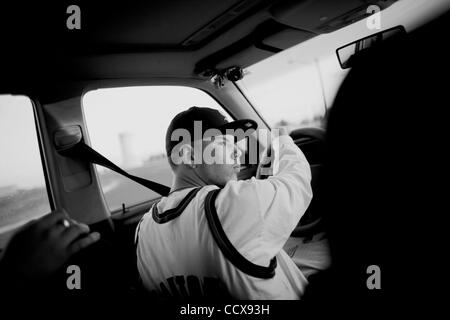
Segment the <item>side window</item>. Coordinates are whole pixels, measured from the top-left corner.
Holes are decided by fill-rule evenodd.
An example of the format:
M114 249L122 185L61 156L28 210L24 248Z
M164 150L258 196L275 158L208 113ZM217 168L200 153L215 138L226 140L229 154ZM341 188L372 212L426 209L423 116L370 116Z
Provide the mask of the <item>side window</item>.
M189 87L173 86L146 86L144 87L131 87L100 89L87 92L83 98L83 110L92 147L116 164L131 174L152 180L171 187L173 175L165 153L165 136L168 125L176 114L193 106L216 108L225 116L231 119L219 104L210 96L201 90ZM100 181L106 201L111 211L120 209L124 203L126 207L159 197L156 193L110 170L96 166Z
M0 95L0 148L1 152L0 163L0 234L10 230L30 220L50 212L50 205L45 183L43 168L39 149L32 102L28 97L22 96Z

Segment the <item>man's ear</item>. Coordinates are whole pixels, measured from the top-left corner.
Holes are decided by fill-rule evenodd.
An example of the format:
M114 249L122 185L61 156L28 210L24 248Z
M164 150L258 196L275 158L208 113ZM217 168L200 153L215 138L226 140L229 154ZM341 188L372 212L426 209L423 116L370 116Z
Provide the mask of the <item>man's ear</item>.
M182 163L192 168L196 167L195 166L194 161L194 151L191 145L187 144L185 144L180 147L180 149L179 153Z

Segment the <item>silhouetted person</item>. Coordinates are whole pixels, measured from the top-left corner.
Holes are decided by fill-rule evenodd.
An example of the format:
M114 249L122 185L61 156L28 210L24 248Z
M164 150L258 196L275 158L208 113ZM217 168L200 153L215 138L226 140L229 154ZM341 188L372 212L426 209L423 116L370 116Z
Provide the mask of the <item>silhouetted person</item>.
M367 310L361 316L372 314L377 310L385 310L389 307L400 308L405 311L414 311L416 306L411 298L423 298L431 293L421 286L432 282L429 278L431 274L446 275L438 272L441 265L435 261L440 255L431 254L430 249L436 246L433 234L425 233L433 230L439 223L436 218L445 213L439 205L443 175L443 160L447 144L444 123L448 97L448 81L444 79L449 75L449 49L441 44L447 37L447 15L393 42L388 42L354 60L354 66L341 86L329 115L327 134L328 154L322 184L324 212L329 234L333 263L331 270L312 280L305 297L308 302L328 307L321 310L350 313L361 308ZM380 283L381 289L369 289L366 282L372 273L368 274L366 269L372 265L378 266L381 272Z

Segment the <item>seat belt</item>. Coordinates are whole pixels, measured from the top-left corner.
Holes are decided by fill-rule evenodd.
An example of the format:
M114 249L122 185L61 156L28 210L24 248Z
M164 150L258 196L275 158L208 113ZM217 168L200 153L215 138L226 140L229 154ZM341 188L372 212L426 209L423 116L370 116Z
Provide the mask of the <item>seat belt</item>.
M57 132L55 135L55 143L58 153L63 156L78 159L105 167L118 173L142 185L163 196L167 196L170 192L170 188L166 186L140 177L129 174L92 148L84 143L82 139L81 130L75 125L74 127L66 128L66 130Z

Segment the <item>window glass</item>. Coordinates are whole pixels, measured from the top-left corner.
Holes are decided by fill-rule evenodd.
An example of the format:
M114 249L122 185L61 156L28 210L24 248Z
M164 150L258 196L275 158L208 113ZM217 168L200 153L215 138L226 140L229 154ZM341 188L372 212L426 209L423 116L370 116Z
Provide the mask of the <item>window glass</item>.
M201 90L189 87L173 86L145 86L143 87L131 87L100 89L87 92L83 98L83 108L92 147L116 164L131 174L171 186L173 176L165 152L165 136L168 125L175 115L193 106L215 108L230 120L229 116L213 98ZM110 170L96 166L106 201L111 211L121 208L124 203L126 207L156 198L158 194Z
M270 127L287 127L291 129L302 127L324 127L327 108L331 105L338 88L347 72L341 69L337 60L334 55L319 59L304 60L295 55L291 49L249 67L244 72L245 76L238 84L244 93Z
M38 143L32 102L28 97L22 96L0 95L0 147L2 151L0 159L0 234L31 220L50 212L50 206Z

